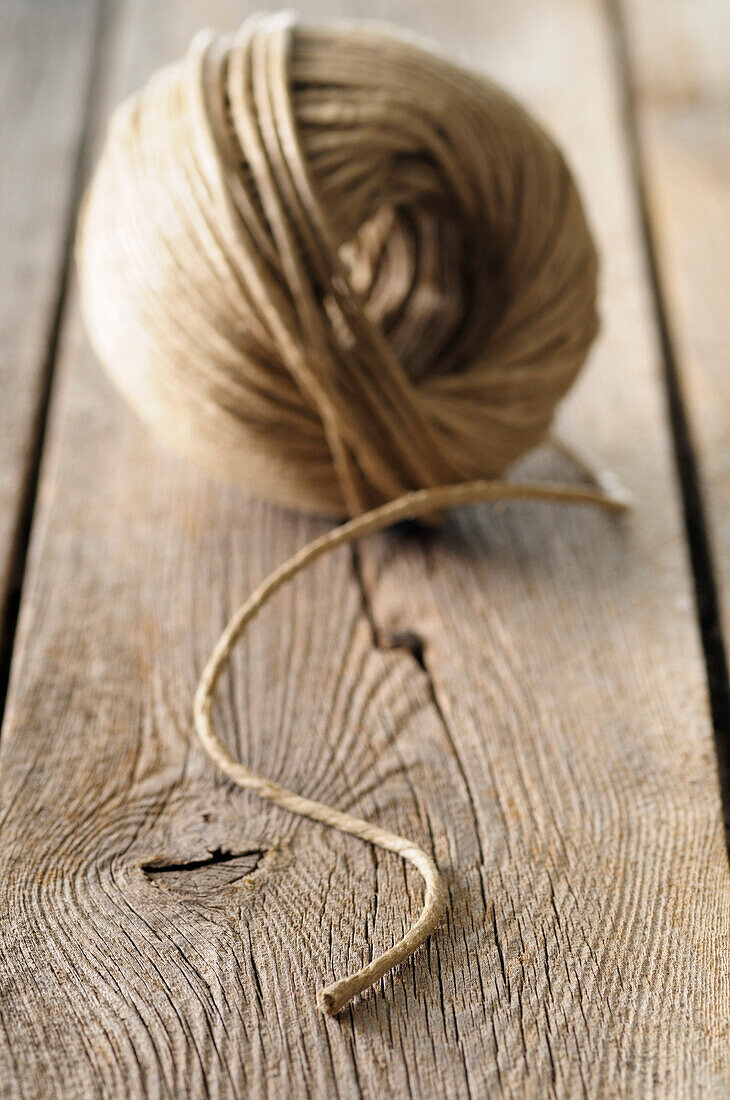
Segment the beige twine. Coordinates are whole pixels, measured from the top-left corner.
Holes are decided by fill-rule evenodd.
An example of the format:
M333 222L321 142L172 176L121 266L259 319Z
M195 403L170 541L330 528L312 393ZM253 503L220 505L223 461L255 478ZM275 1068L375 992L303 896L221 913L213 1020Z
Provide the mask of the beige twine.
M444 911L444 888L431 857L404 838L287 790L249 771L227 752L210 718L216 685L245 626L279 587L322 553L395 522L471 502L523 498L623 507L617 494L588 486L526 485L496 480L518 456L546 437L556 404L577 374L596 332L596 254L574 182L559 151L539 126L504 92L390 29L364 24L300 24L287 15L251 17L234 36L199 35L182 61L157 73L142 91L118 107L84 208L78 246L82 300L88 331L99 356L131 403L173 444L264 498L312 512L355 517L305 547L260 585L226 628L203 674L195 699L196 728L211 759L238 784L281 806L399 854L422 873L426 886L423 914L402 941L355 974L321 991L319 1005L332 1014L413 952L432 931Z

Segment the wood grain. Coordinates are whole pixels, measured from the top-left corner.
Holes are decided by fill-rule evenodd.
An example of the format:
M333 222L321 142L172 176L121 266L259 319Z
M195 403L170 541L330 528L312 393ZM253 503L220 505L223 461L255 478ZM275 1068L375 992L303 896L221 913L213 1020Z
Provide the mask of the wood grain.
M630 484L641 504L627 524L564 509L470 510L429 535L402 530L320 563L278 595L237 655L220 716L231 742L249 765L300 791L403 831L431 850L449 878L450 920L411 962L337 1020L319 1015L313 990L397 937L420 906L419 886L397 859L269 808L214 776L192 735L191 698L203 661L232 609L271 567L324 527L221 487L161 450L110 390L85 345L75 305L67 318L17 645L16 669L0 753L3 846L0 855L0 1090L3 1096L692 1096L726 1096L730 1082L727 1035L730 889L704 680L671 464L642 247L631 192L607 22L597 2L460 4L456 18L436 0L416 3L367 7L432 35L510 84L560 133L580 174L604 252L604 334L592 365L565 411L564 434L595 449ZM232 27L243 13L236 3L122 3L112 13L106 106L181 48L202 22ZM537 456L533 473L569 472Z
M688 412L691 441L696 451L720 598L720 618L726 641L730 636L730 328L728 297L730 241L730 69L727 58L730 35L730 8L720 0L705 0L700 4L679 0L671 4L623 0L620 10L628 40L629 74L633 85L640 157L651 233L655 243L658 282L676 369ZM729 706L726 700L724 722L726 738Z
M29 507L37 466L37 443L45 409L64 268L68 251L91 66L93 59L98 0L82 0L71 5L7 0L0 11L0 146L3 155L0 176L0 238L2 242L2 292L0 296L0 610L0 630L12 629L13 603L17 603L18 570L22 565ZM3 679L8 654L2 653Z

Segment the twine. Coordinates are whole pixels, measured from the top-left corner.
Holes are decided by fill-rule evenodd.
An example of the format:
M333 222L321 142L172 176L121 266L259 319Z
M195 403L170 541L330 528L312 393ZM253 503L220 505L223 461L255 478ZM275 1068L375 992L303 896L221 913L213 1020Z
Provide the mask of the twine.
M363 24L296 24L290 16L252 17L233 38L200 34L183 60L156 74L146 88L118 108L84 208L78 251L85 322L98 355L138 412L179 449L261 497L320 515L354 515L416 488L499 477L519 455L545 438L556 403L576 376L596 331L596 254L574 182L559 151L534 120L497 87L386 29Z
M261 497L311 512L354 517L304 548L265 580L229 623L209 660L195 697L195 727L212 761L238 784L284 808L401 855L426 882L423 913L404 938L357 973L323 989L317 998L325 1013L336 1012L423 944L445 911L444 885L431 857L406 838L292 792L252 772L230 755L212 723L216 685L244 628L279 587L323 553L396 522L472 502L530 498L620 509L625 503L611 487L526 485L499 480L515 458L547 437L556 404L577 375L596 332L596 254L577 190L561 153L537 123L502 90L390 28L364 24L302 24L288 14L251 17L234 36L200 34L183 60L157 73L143 90L118 107L83 209L77 249L83 312L94 348L116 382L141 415L179 449Z
M399 522L470 503L527 499L598 506L610 511L622 511L629 503L617 485L601 485L596 488L581 485L529 484L494 480L476 482L414 491L330 530L304 547L268 576L231 619L217 643L203 673L194 700L195 725L202 744L215 764L240 786L289 811L310 818L402 856L419 871L425 882L424 906L419 919L399 942L354 974L318 991L318 1003L326 1014L335 1014L357 995L371 986L384 974L407 959L426 940L444 915L446 891L434 861L410 840L321 803L299 795L247 769L230 754L215 729L211 717L216 688L235 645L253 618L281 587L318 558L336 548Z

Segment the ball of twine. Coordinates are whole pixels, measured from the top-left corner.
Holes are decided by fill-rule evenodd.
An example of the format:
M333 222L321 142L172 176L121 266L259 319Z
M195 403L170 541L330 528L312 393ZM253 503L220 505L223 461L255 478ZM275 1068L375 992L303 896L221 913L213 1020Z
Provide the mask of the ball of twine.
M199 35L183 60L165 69L117 110L85 207L78 252L85 320L98 355L138 412L179 448L264 498L314 512L354 515L412 489L497 476L545 435L556 404L576 376L596 332L596 254L575 184L559 150L541 128L503 90L393 32L364 24L299 25L289 16L251 18L234 37Z
M88 330L99 356L130 401L170 442L261 497L310 511L354 517L307 545L265 579L229 622L201 677L194 704L195 729L212 760L239 785L282 807L401 855L426 881L422 914L401 940L356 972L319 991L321 1009L334 1014L423 944L445 912L445 889L432 857L405 837L286 789L233 758L212 722L216 689L234 646L250 622L279 588L322 554L396 522L469 502L529 498L621 509L626 503L614 486L527 484L496 479L518 456L544 438L557 403L574 378L596 333L596 254L574 182L555 143L506 93L390 29L350 24L301 25L288 16L254 16L233 36L200 35L181 62L165 69L117 110L83 210L78 249L82 301Z

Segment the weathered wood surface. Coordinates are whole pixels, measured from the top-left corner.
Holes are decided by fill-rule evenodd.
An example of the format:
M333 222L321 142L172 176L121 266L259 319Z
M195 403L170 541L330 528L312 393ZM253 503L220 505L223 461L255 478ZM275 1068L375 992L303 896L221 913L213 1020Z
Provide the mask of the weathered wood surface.
M58 314L84 127L97 12L97 0L85 0L72 4L5 0L0 10L0 138L0 238L2 245L0 311L0 602L0 633L5 630L7 616L14 617L13 606L27 532L27 509L36 475L38 439L46 402L50 366ZM7 652L0 653L0 679L4 680Z
M730 39L730 6L722 0L678 0L668 5L659 0L624 0L623 7L635 93L636 115L650 221L655 238L659 275L676 363L686 399L692 439L696 447L719 586L726 639L730 630L730 333L728 298L730 275L730 67L727 56Z
M313 991L396 938L419 905L418 886L397 860L270 808L216 778L193 739L190 700L203 661L228 615L260 577L323 526L221 488L160 449L111 391L84 343L75 305L67 313L2 746L0 1086L3 1096L313 1095L372 1096L727 1095L730 887L704 678L664 410L659 357L624 139L609 27L600 3L463 2L456 13L433 0L417 6L368 5L368 14L400 19L487 68L521 94L563 137L582 180L604 255L604 332L592 365L565 410L564 432L600 454L634 490L640 505L627 523L565 509L470 510L430 537L390 534L322 563L281 593L238 653L221 716L232 742L248 764L301 791L403 831L432 850L449 878L450 920L412 962L337 1020L321 1017ZM112 11L103 102L108 106L162 61L177 55L201 22L232 27L245 12L232 2L122 3ZM531 466L541 476L558 469L539 457Z

